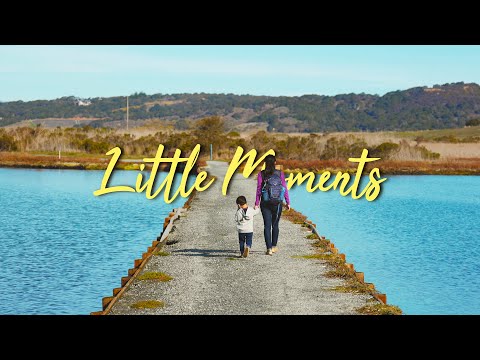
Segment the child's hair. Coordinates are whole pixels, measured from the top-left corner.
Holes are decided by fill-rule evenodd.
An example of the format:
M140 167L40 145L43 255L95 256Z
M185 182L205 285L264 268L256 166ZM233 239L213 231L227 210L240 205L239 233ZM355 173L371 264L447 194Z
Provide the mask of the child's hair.
M247 202L246 198L244 197L246 196L239 196L236 200L236 204L241 205L245 205Z

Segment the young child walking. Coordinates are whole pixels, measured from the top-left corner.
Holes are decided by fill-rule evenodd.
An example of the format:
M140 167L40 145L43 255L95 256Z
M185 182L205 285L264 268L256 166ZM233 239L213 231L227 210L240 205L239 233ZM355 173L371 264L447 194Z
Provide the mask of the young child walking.
M253 217L261 212L259 208L255 209L248 206L245 196L240 196L236 199L237 209L235 216L235 220L238 232L239 238L240 252L242 257L246 258L250 251L252 245L253 237Z

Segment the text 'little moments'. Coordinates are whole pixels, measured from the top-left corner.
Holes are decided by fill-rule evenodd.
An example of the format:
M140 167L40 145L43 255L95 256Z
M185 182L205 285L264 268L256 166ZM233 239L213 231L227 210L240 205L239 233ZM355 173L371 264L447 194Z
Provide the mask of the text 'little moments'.
M135 187L124 185L109 186L109 180L121 155L121 149L117 146L105 154L112 156L102 180L100 188L92 193L96 196L117 192L128 192L145 193L147 199L153 199L163 192L165 203L170 203L176 199L178 195L182 197L188 197L194 189L201 192L209 188L216 178L208 178L207 171L201 171L196 174L191 174L200 153L200 147L198 143L187 158L181 158L181 150L177 149L171 158L163 158L164 146L159 145L155 158L144 158L139 170L136 180ZM332 179L332 174L328 171L322 172L318 178L315 173L311 172L305 174L297 173L290 173L286 178L287 188L291 189L294 185L300 185L307 180L306 187L307 192L326 191L339 188L339 193L343 196L351 195L352 199L358 199L364 196L369 201L375 200L381 192L380 184L388 179L381 177L379 168L373 168L368 175L368 181L363 190L359 191L360 180L366 163L376 161L381 158L368 158L368 149L363 149L361 156L357 158L349 158L349 162L358 163L356 172L352 183L350 173L340 171ZM275 155L274 149L269 150L257 159L257 152L254 148L245 154L243 147L237 147L236 152L230 163L224 178L222 188L222 194L226 196L231 178L240 166L245 163L242 173L246 179L260 166L267 155ZM154 188L157 173L161 163L170 163L170 168L167 175L159 185L157 189ZM176 189L172 188L179 163L185 163L179 184ZM145 181L144 172L146 164L151 164L150 176ZM187 183L189 175L195 176L195 183L188 188Z

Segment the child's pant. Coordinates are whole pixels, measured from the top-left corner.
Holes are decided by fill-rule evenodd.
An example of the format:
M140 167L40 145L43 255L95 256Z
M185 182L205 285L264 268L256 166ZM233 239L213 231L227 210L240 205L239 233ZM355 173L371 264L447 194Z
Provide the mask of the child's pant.
M245 247L245 242L247 247L251 248L252 244L253 236L253 232L251 233L239 233L239 238L240 252L243 254Z

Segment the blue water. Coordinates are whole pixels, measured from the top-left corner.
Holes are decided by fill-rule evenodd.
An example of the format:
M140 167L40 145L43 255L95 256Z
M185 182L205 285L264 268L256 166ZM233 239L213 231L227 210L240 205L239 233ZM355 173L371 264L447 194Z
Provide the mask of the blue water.
M406 314L480 314L480 176L387 176L388 180L382 184L382 193L375 201L369 202L364 199L354 200L350 197L343 197L336 191L307 193L303 185L291 190L292 206L307 215L315 222L320 233L333 241L340 250L347 255L347 262L353 262L357 271L365 271L365 280L374 283L378 289L387 294L388 303L399 305Z
M0 279L0 314L87 314L92 311L101 310L101 297L111 295L112 289L120 286L120 279L141 255L162 230L164 219L173 208L182 206L186 199L179 197L172 203L167 205L163 200L163 193L154 200L146 200L144 193L114 193L94 198L92 193L99 188L104 171L0 169L0 267L2 271ZM117 171L109 185L134 185L138 171ZM156 175L160 179L164 178L165 173Z

